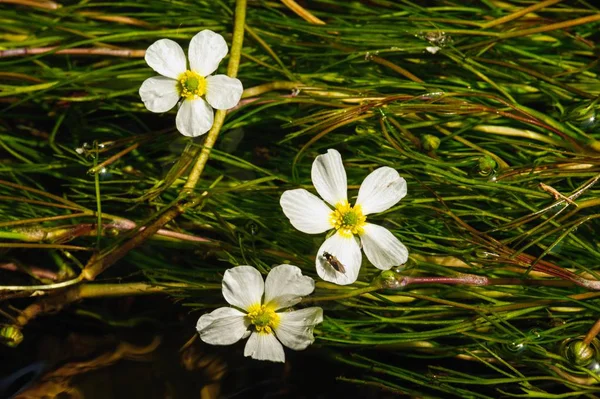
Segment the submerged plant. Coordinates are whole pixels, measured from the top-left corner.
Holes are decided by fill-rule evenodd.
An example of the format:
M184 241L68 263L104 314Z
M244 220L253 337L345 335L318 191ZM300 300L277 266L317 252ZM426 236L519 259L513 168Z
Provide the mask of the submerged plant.
M399 394L406 397L491 399L500 397L593 398L600 396L600 184L600 76L598 69L600 13L593 1L291 1L169 1L121 2L62 0L14 0L0 4L0 190L0 353L5 370L25 364L57 332L123 336L160 335L167 351L199 333L193 327L202 315L202 335L233 314L238 336L214 334L216 340L254 334L251 354L281 359L276 325L288 312L264 307L265 299L253 294L255 308L232 307L209 313L225 304L221 279L226 270L241 264L254 266L264 278L272 266L291 262L315 280L315 291L295 307L321 306L328 316L313 329L315 342L310 351L284 353L287 364L248 361L236 352L242 344L221 348L190 339L199 359L219 358L229 377L222 387L223 397L239 397L249 384L259 389L276 385L275 378L248 384L257 369L284 370L286 389L295 379L306 397L316 397L311 369L350 397L379 397L371 391ZM384 264L385 273L368 263L358 271L362 224L379 223L410 250L409 262L404 250ZM360 183L383 167L394 182L406 177L410 194L379 215L364 206ZM227 75L244 83L243 99L229 112L217 108L193 71L209 83L219 61L227 64ZM183 44L205 29L223 34L231 52L214 33L205 40L220 44L209 69L193 69L205 59L185 58L182 50L164 37ZM148 106L156 111L201 109L199 118L186 118L181 133L191 136L210 131L200 140L189 140L174 129L175 113L149 113L139 97L140 86L152 74L143 58L147 55L162 76L146 87ZM311 182L311 166L316 158L322 185L343 172L347 185L320 186ZM233 82L224 93L230 107L240 98L241 85ZM286 198L294 200L291 224L278 205ZM350 250L322 246L330 240L349 243ZM265 355L254 344L272 342ZM186 375L198 380L199 366ZM235 295L248 293L245 281ZM375 243L389 249L384 238Z
M149 66L162 76L147 78L139 88L139 94L147 109L157 113L165 112L173 108L181 98L182 102L176 115L176 126L180 133L186 136L196 137L204 134L212 127L214 116L212 108L227 110L238 104L243 91L242 83L238 79L223 75L211 75L217 68L221 60L227 55L228 48L223 36L209 30L203 30L194 36L191 40L188 52L189 68L182 48L174 41L167 39L158 40L147 49L145 59Z
M285 356L282 344L291 349L302 350L314 342L313 327L323 321L323 313L320 307L312 307L294 311L287 311L293 306L300 302L303 296L309 295L314 289L314 280L307 276L303 276L299 268L295 266L284 264L272 268L265 281L257 270L250 266L239 266L226 271L223 278L222 291L224 298L233 307L222 307L200 317L197 324L197 329L201 339L205 342L214 345L229 345L249 337L243 354L258 360L266 360L276 362L285 362Z
M351 206L348 201L346 172L343 165L340 153L330 148L327 153L316 157L312 167L312 181L317 191L324 201L304 189L287 190L282 195L280 201L283 211L295 228L307 234L319 234L329 230L334 231L318 249L316 257L316 267L318 275L325 280L343 285L350 284L356 281L362 260L361 247L371 263L381 270L386 270L404 263L408 260L408 250L389 230L381 226L366 222L367 215L388 210L404 197L407 191L405 180L391 167L380 167L367 176L361 184L355 205ZM335 266L328 255L332 255L342 263L343 269Z

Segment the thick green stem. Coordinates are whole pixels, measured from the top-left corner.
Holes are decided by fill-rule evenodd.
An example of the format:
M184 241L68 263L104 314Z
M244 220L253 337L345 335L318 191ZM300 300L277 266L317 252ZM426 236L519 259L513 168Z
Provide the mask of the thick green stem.
M106 269L124 256L131 250L140 245L164 226L187 209L196 207L205 196L198 196L182 203L173 205L151 224L147 226L138 234L119 248L104 256L91 260L82 273L83 277L88 280L92 280ZM181 193L182 199L188 197L195 187L202 173L212 148L217 138L226 116L226 110L218 110L215 115L214 125L209 132L202 150L195 164ZM233 39L227 73L231 77L237 77L243 42L246 10L246 0L238 0L236 7Z
M194 189L203 171L212 149L217 139L225 119L227 110L218 110L215 114L214 123L207 136L202 149L189 175L186 183L183 188L182 195L189 195ZM229 77L235 78L238 72L241 55L241 50L243 45L246 10L246 0L238 0L236 4L233 39L227 73Z

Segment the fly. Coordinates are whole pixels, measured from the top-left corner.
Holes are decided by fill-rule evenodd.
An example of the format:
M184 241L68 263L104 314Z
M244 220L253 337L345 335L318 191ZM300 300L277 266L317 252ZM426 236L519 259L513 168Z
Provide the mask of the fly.
M332 267L337 271L344 274L346 273L346 270L343 264L333 255L327 252L323 252L323 256Z

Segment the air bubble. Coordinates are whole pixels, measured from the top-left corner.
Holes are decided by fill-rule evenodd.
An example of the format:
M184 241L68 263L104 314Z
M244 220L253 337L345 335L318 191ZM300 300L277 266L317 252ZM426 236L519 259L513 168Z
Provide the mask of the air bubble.
M512 343L506 345L506 348L509 352L514 353L518 353L522 352L526 349L526 345L524 343L520 342L510 342Z
M477 249L474 254L477 258L484 259L498 258L499 256L498 254L484 250L480 249Z
M102 167L98 172L99 179L102 181L103 180L108 180L112 178L113 176L111 172L105 167Z

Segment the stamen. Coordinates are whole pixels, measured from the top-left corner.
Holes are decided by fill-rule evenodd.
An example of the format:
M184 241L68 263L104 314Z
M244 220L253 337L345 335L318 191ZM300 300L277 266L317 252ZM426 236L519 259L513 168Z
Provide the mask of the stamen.
M256 331L260 333L268 334L272 334L274 329L279 325L280 319L279 315L276 313L274 308L266 305L255 304L249 308L247 316L249 320L254 326Z
M363 215L360 205L350 206L348 202L344 200L336 205L335 209L330 216L330 222L335 229L344 237L350 237L357 234L362 234L364 230L364 226L366 222L366 216Z
M189 100L199 98L206 93L206 82L205 78L201 76L197 73L191 70L187 70L179 76L178 81L178 90L181 96Z

